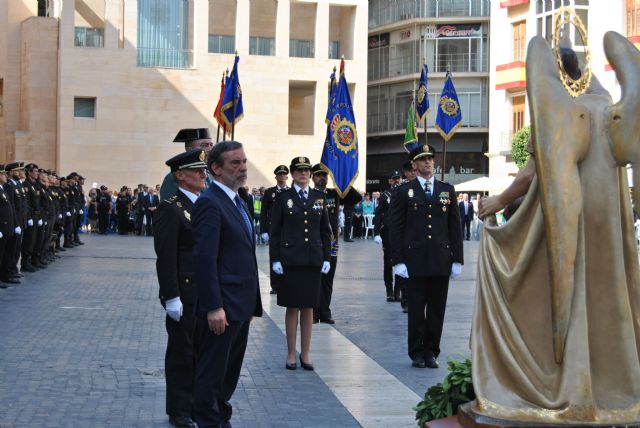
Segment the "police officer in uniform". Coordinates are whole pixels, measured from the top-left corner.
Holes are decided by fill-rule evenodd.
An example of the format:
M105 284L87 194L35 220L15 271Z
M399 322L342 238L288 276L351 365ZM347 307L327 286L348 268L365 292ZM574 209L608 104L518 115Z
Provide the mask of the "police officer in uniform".
M66 210L64 213L64 230L63 234L64 238L63 245L63 249L73 248L76 246L73 241L73 233L75 206L75 197L72 185L72 177L68 175L62 183L62 188L66 201Z
M38 165L31 163L25 166L25 170L27 174L23 184L25 191L28 196L28 214L27 227L22 248L22 270L28 272L34 272L39 269L46 267L37 263L39 256L36 245L40 241L42 236L43 222L41 218L41 187L37 180L39 174Z
M14 234L16 215L5 190L3 186L7 181L7 177L4 165L0 165L0 260L4 259L4 254L7 244ZM12 284L20 283L20 281L10 278L0 278L0 288L8 288Z
M338 222L340 199L338 192L334 189L327 189L328 176L327 172L323 169L319 163L312 167L311 173L314 184L314 189L325 194L325 204L328 214L332 233L330 271L321 277L320 302L319 306L314 309L314 323L320 322L330 324L336 323L332 317L330 306L333 288L333 283L337 264L338 248Z
M196 321L196 302L197 290L193 281L194 268L193 261L193 242L191 222L191 212L196 199L205 186L206 174L205 152L201 149L178 154L166 162L177 185L177 189L174 195L161 202L154 215L154 245L157 256L157 273L160 286L159 298L167 313L166 322L168 340L165 358L166 396L166 412L169 416L171 424L177 427L197 427L191 416L193 403L195 368L194 334Z
M426 367L435 368L439 366L436 359L440 352L440 344L448 291L449 279L460 274L463 261L463 250L460 213L456 203L457 199L454 187L449 184L436 180L433 174L435 149L425 144L411 151L410 157L417 170L417 178L398 187L392 197L390 211L390 226L391 260L395 274L407 279L408 321L408 353L414 367L422 368Z
M394 289L394 279L390 257L391 253L388 230L389 226L389 210L392 193L400 183L401 177L401 173L396 170L391 173L389 180L390 188L384 191L378 199L378 203L374 215L374 241L378 244L382 244L383 254L383 277L386 290L386 296L387 302L400 301L400 288L397 283Z
M18 273L17 262L19 257L22 240L22 232L26 226L26 220L25 203L19 176L18 170L23 168L23 162L13 162L5 166L5 170L8 174L7 181L3 186L8 199L13 208L15 221L14 234L7 241L5 248L4 254L0 263L0 281L11 283L20 283L19 279L22 275Z
M98 203L98 207L97 208L98 214L99 234L106 234L109 223L109 213L111 209L111 205L112 201L110 193L105 185L102 185L97 199Z
M271 222L271 210L277 195L281 192L290 189L287 185L289 170L286 165L280 165L275 168L274 173L276 181L276 185L265 190L262 202L260 217L261 240L267 244L269 240L269 233ZM273 272L271 267L273 260L269 260L270 272L270 276L271 294L276 294L278 286L278 282L281 277Z

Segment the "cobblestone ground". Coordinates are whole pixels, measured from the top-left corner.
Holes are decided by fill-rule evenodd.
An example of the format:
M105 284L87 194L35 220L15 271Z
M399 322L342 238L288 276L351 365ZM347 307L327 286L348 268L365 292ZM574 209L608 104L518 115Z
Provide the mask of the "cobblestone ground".
M85 246L69 250L45 270L26 275L21 285L0 291L0 427L89 427L112 426L136 427L169 426L164 410L165 387L163 373L164 348L166 344L163 311L158 301L152 238L84 235ZM338 331L402 383L421 396L428 386L443 379L447 356L467 355L477 253L477 242L465 243L466 261L461 280L451 283L439 370L413 370L406 354L406 315L401 312L398 303L386 303L382 280L382 250L370 240L342 244L332 306ZM266 316L252 322L249 344L239 386L232 401L234 427L356 427L360 424L317 374L303 371L287 372L283 367L286 354L285 338L272 319ZM260 267L267 271L267 247L259 246L258 253Z

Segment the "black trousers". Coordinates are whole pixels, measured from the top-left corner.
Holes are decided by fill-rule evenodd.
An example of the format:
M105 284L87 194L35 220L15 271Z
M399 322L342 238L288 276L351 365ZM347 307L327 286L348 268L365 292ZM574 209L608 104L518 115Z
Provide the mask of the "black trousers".
M175 321L167 316L165 324L168 336L167 347L165 355L166 405L166 414L172 416L183 416L192 417L195 373L195 361L194 338L196 321L195 312L195 304L189 304L183 301L183 314L179 322Z
M436 358L440 352L440 345L448 292L449 276L439 276L423 278L407 278L408 328L408 355L412 360L419 356L425 356L431 352Z
M197 359L196 368L194 413L196 422L200 428L209 427L217 427L228 423L232 414L232 407L229 401L236 389L247 344L250 321L230 321L228 326L222 335L216 335L209 329L206 317L198 317L196 324L196 339Z
M129 215L127 211L121 210L120 210L117 215L118 221L118 233L124 235L128 234L129 222Z
M332 296L333 286L337 262L337 256L331 256L330 264L331 266L330 271L326 274L321 274L321 283L320 292L319 307L314 309L314 318L325 321L332 318L330 306Z
M65 215L64 220L64 241L63 245L65 246L69 246L73 240L73 227L74 217Z
M104 211L100 210L98 212L98 219L99 233L101 234L105 234L109 225L108 211Z
M466 219L463 219L462 222L462 234L465 240L470 240L470 234L471 220ZM466 233L465 235L465 231L466 229Z
M346 208L346 206L343 212L344 214L344 226L343 239L348 240L350 239L350 235L352 230L352 225L353 209L351 208Z
M17 245L21 235L15 234L8 238L2 238L7 241L4 250L0 263L0 278L4 279L8 278L14 274L15 262L15 251L19 248Z
M153 219L152 213L145 213L145 223L146 221L145 229L145 233L148 237L153 235L153 231L152 227Z
M79 232L83 223L84 218L84 214L80 214L78 213L72 218L74 219L73 224L73 237L75 242L79 242L80 241L79 236ZM82 207L83 211L87 207Z
M31 244L30 250L31 254L31 264L37 264L40 258L41 254L41 249L40 245L42 241L45 230L44 221L42 226L36 226L34 225L33 229L35 229L35 234Z
M381 233L383 254L383 276L386 292L387 297L392 296L393 294L393 277L391 259L391 253L390 242L383 229L383 232Z
M34 226L27 226L24 231L24 235L23 240L21 251L22 257L22 264L27 262L31 262L33 247L36 238L37 232L37 220L34 220Z
M9 269L10 273L18 273L18 263L21 255L21 251L23 243L24 237L24 232L26 228L22 228L22 235L13 235L17 238L13 248L12 261Z
M137 213L135 225L135 231L136 235L142 235L144 211L140 210Z

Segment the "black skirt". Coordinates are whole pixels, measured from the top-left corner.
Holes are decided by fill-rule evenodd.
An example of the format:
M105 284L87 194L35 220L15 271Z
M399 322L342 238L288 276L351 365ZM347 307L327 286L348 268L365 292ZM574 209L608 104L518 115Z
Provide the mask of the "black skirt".
M280 306L294 308L315 308L319 306L321 278L321 267L295 266L283 266L284 273L281 281L278 285L277 294L277 304Z

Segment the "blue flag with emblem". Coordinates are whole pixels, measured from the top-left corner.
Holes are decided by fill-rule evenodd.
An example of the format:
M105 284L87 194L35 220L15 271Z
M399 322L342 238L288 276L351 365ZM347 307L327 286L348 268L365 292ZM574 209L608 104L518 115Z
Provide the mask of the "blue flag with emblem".
M221 112L222 119L226 125L227 129L231 129L233 124L235 124L243 118L243 107L241 87L240 85L238 71L239 56L236 54L233 68L230 75L227 77L222 101Z
M330 94L330 100L327 115L327 134L323 149L321 160L321 165L333 179L336 190L341 198L345 196L353 184L358 174L358 144L355 117L347 82L344 73L344 59L340 65L340 75L338 84L335 90L335 95L331 95L334 84L331 85Z
M450 72L448 70L446 77L444 87L438 102L438 107L435 127L446 142L452 138L458 127L462 125L462 117L459 103L455 88L453 84Z
M430 107L429 98L427 90L428 76L428 68L425 63L422 68L422 69L418 86L416 101L416 120L418 124L422 123L429 111Z

